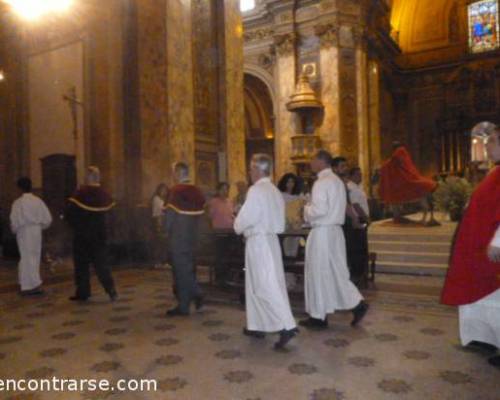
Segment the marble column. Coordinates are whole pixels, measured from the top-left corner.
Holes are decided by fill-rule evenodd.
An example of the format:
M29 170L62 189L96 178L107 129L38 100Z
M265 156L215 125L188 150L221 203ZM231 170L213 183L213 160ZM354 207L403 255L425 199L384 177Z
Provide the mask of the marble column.
M370 151L369 122L368 93L368 71L367 48L367 44L362 32L357 31L355 35L356 49L356 78L357 100L358 128L358 165L368 178L370 175L371 168ZM369 179L365 179L365 186L369 181Z
M333 154L339 154L340 149L339 144L340 137L339 98L338 41L338 32L336 27L331 24L325 24L315 26L315 33L320 39L320 60L321 82L321 100L324 106L324 113L323 122L318 131L322 144L323 148L329 151Z
M221 27L224 31L222 40L219 44L221 53L223 54L221 80L222 101L220 105L221 120L222 124L221 130L225 138L227 166L227 179L234 191L235 183L239 181L246 181L245 132L243 74L243 30L241 14L239 8L239 2L232 0L223 0L223 23Z
M295 169L290 158L292 149L291 138L296 132L295 114L288 111L286 105L290 100L290 96L294 93L296 81L295 35L292 33L275 36L275 42L277 57L276 66L275 66L278 97L277 112L277 122L275 140L275 175L279 177L288 172L294 171Z
M191 178L195 181L195 150L194 117L192 50L192 33L191 0L167 0L166 4L167 48L167 80L166 84L167 98L167 114L168 148L170 162L182 161L188 163L191 167Z

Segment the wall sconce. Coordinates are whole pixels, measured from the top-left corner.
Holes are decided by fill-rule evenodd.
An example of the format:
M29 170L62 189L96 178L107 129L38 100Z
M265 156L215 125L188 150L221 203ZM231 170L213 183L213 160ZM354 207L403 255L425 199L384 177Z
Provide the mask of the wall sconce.
M5 75L4 71L0 69L0 82L3 82L5 79Z

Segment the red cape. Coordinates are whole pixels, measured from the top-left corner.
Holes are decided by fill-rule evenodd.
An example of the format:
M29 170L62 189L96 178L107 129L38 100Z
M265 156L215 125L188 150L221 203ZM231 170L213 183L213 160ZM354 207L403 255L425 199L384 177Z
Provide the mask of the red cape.
M201 192L196 186L188 184L178 184L171 189L168 202L167 207L172 209L178 213L186 215L199 215L204 213L205 198Z
M85 210L93 212L102 212L107 211L114 207L115 203L110 195L103 189L97 185L82 185L68 200L68 201Z
M451 261L442 294L442 303L449 305L462 305L476 302L500 288L500 263L492 263L487 256L487 249L500 223L500 167L496 167L483 181L475 191L457 232L452 252Z
M389 204L395 204L411 202L418 200L435 190L437 186L437 182L425 177L420 174L414 164L408 151L401 145L394 152L390 159L384 162L380 170L380 185L379 194L384 203Z

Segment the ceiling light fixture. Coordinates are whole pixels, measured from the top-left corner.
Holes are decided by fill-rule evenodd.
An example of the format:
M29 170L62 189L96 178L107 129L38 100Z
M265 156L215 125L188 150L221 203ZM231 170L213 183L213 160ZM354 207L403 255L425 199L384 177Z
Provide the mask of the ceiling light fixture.
M11 6L14 12L23 18L29 20L35 20L49 13L59 13L67 11L71 6L74 0L5 0L5 2Z

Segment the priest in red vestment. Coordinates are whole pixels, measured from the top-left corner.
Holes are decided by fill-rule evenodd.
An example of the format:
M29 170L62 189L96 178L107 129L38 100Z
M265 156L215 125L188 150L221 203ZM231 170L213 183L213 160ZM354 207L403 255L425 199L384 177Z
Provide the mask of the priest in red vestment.
M500 129L496 128L489 136L487 147L489 158L496 165L493 169L477 188L473 194L462 221L459 226L453 247L450 265L442 294L442 303L449 305L459 306L459 320L461 341L463 345L474 345L489 349L495 353L500 346L500 164ZM490 364L500 367L500 356L498 355L489 359Z
M395 222L402 221L399 210L399 205L418 201L426 199L428 195L435 191L437 187L437 182L421 175L415 165L409 153L404 146L397 142L393 143L394 150L392 156L383 163L379 171L380 183L379 193L382 200L385 204L394 206ZM427 210L429 206L425 203L423 208ZM424 222L426 217L426 211L424 214Z

